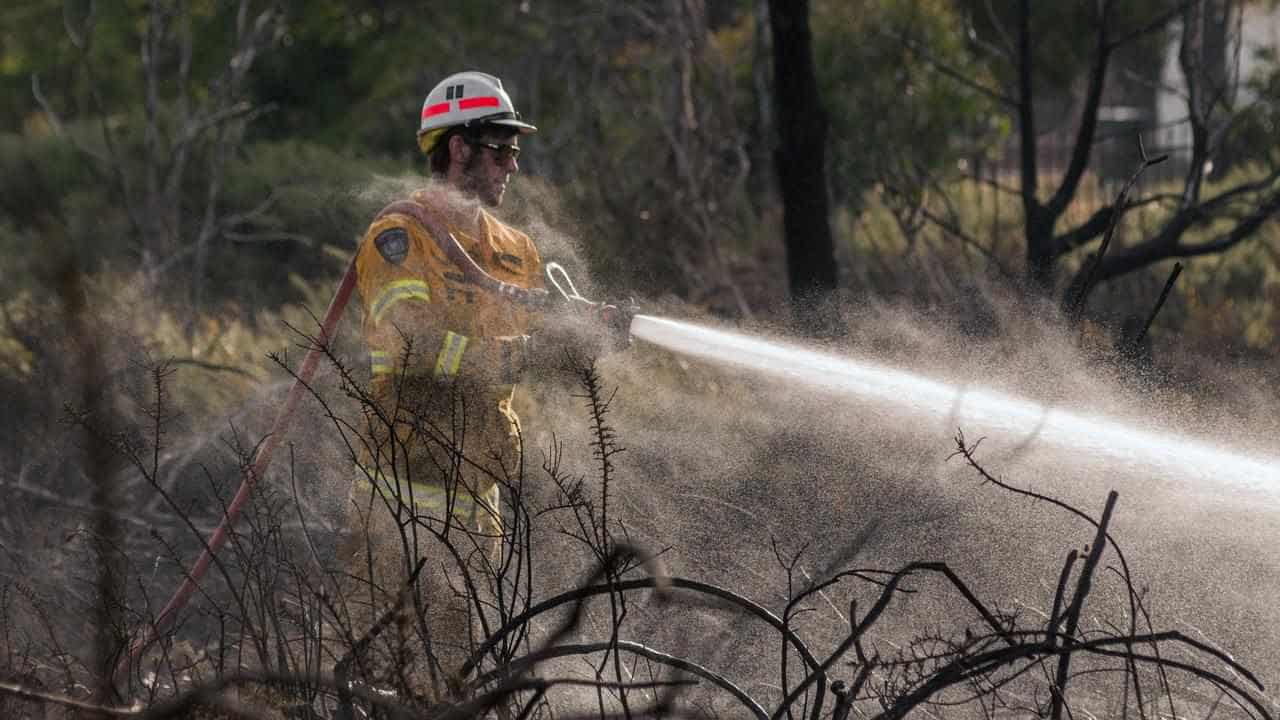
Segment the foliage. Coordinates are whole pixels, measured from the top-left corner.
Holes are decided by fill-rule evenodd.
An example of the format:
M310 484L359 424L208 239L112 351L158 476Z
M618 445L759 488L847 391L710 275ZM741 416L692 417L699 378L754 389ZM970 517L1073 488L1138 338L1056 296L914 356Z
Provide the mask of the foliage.
M1098 5L1079 3L1034 4L1030 20L1033 82L1048 91L1046 95L1077 92L1080 80L1087 72L1094 57L1093 34L1097 26ZM1016 53L1018 3L995 3L982 0L961 0L953 5L955 13L963 17L965 32L956 34L965 37L974 62L983 66L1001 88L1014 88L1017 83L1017 69L1010 57ZM1113 37L1121 37L1140 30L1174 6L1165 0L1131 0L1109 7ZM1135 44L1119 62L1129 71L1144 73L1161 64L1167 43L1174 36L1171 28L1163 26L1144 36L1135 38ZM1115 80L1122 83L1128 80L1124 73L1117 73ZM1057 122L1066 122L1068 117L1060 117Z
M938 184L936 191L927 194L921 209L950 222L909 224L900 223L898 198L884 193L871 194L861 215L842 215L834 227L855 274L851 282L886 302L907 304L924 312L970 323L983 316L992 302L1017 284L1022 257L1020 217L1014 201L974 181L960 179ZM1188 350L1208 356L1227 354L1246 363L1258 362L1279 352L1275 314L1277 285L1280 281L1280 230L1273 225L1262 228L1254 242L1227 253L1190 259L1166 306L1155 319L1151 332L1158 361ZM1171 261L1153 266L1100 287L1086 308L1089 321L1116 342L1127 317L1149 313L1170 273ZM1168 219L1170 211L1157 203L1134 208L1120 223L1114 244L1120 249L1138 243ZM1239 170L1209 185L1212 190L1258 177L1248 170ZM1144 194L1153 196L1175 192L1175 184L1160 182L1145 186ZM1189 233L1189 241L1202 242L1218 230L1212 226ZM1072 273L1080 267L1078 258L1065 263L1064 270ZM1089 189L1091 194L1102 197L1102 189Z
M926 189L921 183L929 178L955 176L957 161L980 155L1008 135L1009 121L998 113L990 99L945 77L935 69L939 64L979 79L991 71L966 50L964 17L949 3L912 0L885 0L859 5L836 2L819 3L814 10L815 54L831 119L831 175L837 201L857 213L868 191L877 184L903 196L904 203L914 201ZM928 62L920 60L912 48L928 48Z
M1252 75L1245 80L1241 101L1242 107L1237 125L1227 140L1224 154L1228 160L1247 163L1259 161L1268 154L1272 163L1280 162L1276 157L1280 149L1274 138L1280 137L1280 55L1275 48L1259 48L1255 58L1257 65Z
M254 291L265 284L251 267L282 262L312 281L332 268L318 259L322 247L344 248L365 223L367 203L349 201L348 193L374 174L397 175L422 171L411 139L423 94L442 74L459 67L479 67L501 75L524 114L541 127L522 157L526 203L544 226L574 236L573 249L617 294L675 295L735 316L769 315L780 284L779 207L773 193L773 120L761 99L770 87L767 34L756 2L725 0L694 4L656 1L640 3L470 3L432 8L428 16L409 3L284 2L273 45L256 59L247 79L247 101L258 110L231 160L217 214L234 223L218 228L199 285L249 304L279 302ZM879 0L869 3L817 2L812 6L816 64L831 123L828 166L836 217L860 215L869 199L908 214L942 185L974 171L974 162L998 158L1016 125L1012 111L994 96L1013 92L1014 5L935 0ZM136 262L146 245L125 222L119 195L87 173L90 164L64 151L47 150L49 125L32 98L30 79L37 76L50 106L65 110L67 131L89 147L101 147L103 126L120 132L127 173L140 173L141 108L125 98L138 98L147 76L138 56L146 4L28 0L10 12L19 22L5 26L0 77L10 91L6 117L20 131L0 153L19 173L6 192L4 230L10 245L47 231L33 224L34 208L57 208L76 228L57 240L78 256L110 258L118 267ZM1076 117L1071 103L1091 59L1092 10L1082 4L1037 5L1031 19L1033 72L1042 125L1055 133ZM207 96L231 45L234 3L189 3L195 62L190 74L195 98ZM1118 96L1151 91L1130 76L1158 64L1175 34L1167 24L1139 34L1118 50L1108 91ZM1267 123L1276 103L1265 76L1254 80L1258 98L1224 149L1272 145ZM1136 33L1170 6L1161 0L1111 4L1112 36ZM198 175L185 186L179 201L194 223L208 186ZM92 6L95 25L85 65L65 28L82 28ZM181 288L194 258L177 258L171 287ZM22 176L43 177L40 193L15 180ZM102 82L103 108L96 108L89 89ZM165 103L175 97L172 77L163 87ZM91 67L112 67L105 78L87 72Z

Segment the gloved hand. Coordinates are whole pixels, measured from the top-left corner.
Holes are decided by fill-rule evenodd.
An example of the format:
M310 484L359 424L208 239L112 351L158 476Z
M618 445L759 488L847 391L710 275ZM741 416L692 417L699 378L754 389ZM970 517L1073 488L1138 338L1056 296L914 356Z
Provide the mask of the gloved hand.
M625 303L616 304L606 303L596 303L584 300L573 303L584 332L592 338L591 346L595 351L594 355L599 356L626 349L631 345L630 325L639 309L632 298Z
M567 361L585 362L628 347L630 343L629 323L634 315L628 308L576 299L572 304L562 306L561 311L546 314L543 327L531 335L527 344L530 366L545 369L563 368Z
M559 315L548 316L548 324L578 325L581 329L579 343L592 358L629 347L631 343L630 324L639 310L633 298L620 305L592 302L580 294L563 266L555 262L548 262L545 266L547 283L557 291L551 295L547 307L558 306Z
M540 288L516 288L513 292L513 299L520 303L525 305L531 309L541 309L546 307L549 303L550 299L550 295L547 290Z

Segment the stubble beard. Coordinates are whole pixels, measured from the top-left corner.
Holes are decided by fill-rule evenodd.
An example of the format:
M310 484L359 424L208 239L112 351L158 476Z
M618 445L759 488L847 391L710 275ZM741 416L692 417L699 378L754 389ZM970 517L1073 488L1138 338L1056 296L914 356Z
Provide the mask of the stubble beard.
M466 193L477 198L486 206L496 208L501 204L502 195L495 192L492 185L487 181L486 176L480 167L480 163L490 160L486 157L482 157L482 153L474 152L463 167L464 187Z

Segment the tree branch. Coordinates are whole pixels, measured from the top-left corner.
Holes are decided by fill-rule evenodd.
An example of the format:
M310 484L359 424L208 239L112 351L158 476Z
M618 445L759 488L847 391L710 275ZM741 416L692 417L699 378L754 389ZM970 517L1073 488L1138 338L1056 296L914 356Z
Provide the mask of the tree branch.
M1015 108L1019 104L1013 97L1009 96L998 90L987 86L960 72L943 62L914 40L903 33L882 29L881 34L886 37L896 40L904 45L926 63L943 75L970 89L975 91L1000 104L1010 108Z
M1182 9L1182 30L1178 58L1187 89L1188 120L1192 133L1192 152L1185 179L1182 202L1184 207L1190 207L1199 201L1203 183L1204 165L1209 153L1208 110L1204 104L1203 11L1204 0L1191 0Z
M1012 278L1013 274L1002 262L992 249L987 247L952 222L937 216L924 207L920 208L921 216L966 245L974 248L991 262L1002 275L1007 278Z
M1173 8L1162 14L1158 15L1152 20L1146 24L1117 38L1109 43L1110 49L1114 50L1149 34L1163 29L1174 19L1180 15L1194 0L1184 0Z
M1253 212L1247 215L1228 231L1207 242L1192 244L1183 244L1178 241L1182 234L1195 224L1206 221L1213 218L1185 219L1176 226L1143 243L1112 254L1099 266L1095 282L1099 283L1166 259L1201 256L1221 252L1232 247L1246 239L1272 218L1280 214L1280 190L1270 197Z
M9 695L33 702L52 704L90 713L90 716L97 715L111 717L138 717L142 712L136 708L117 708L78 700L61 695L37 690L13 683L0 682L0 693Z
M1110 3L1104 3L1103 15L1098 25L1096 47L1090 71L1088 87L1068 168L1059 186L1047 204L1049 215L1055 219L1063 213L1074 198L1080 182L1090 161L1097 126L1098 112L1106 80L1111 48L1107 40L1107 9Z
M1057 236L1055 240L1054 255L1063 255L1071 250L1081 246L1105 232L1115 211L1115 205L1107 205L1098 209L1082 224Z
M1031 0L1020 0L1018 23L1018 96L1016 106L1019 124L1021 186L1020 190L1024 208L1024 220L1030 230L1032 224L1036 221L1041 207L1037 198L1038 190L1036 129L1034 106L1034 86L1032 76L1032 62L1030 20Z

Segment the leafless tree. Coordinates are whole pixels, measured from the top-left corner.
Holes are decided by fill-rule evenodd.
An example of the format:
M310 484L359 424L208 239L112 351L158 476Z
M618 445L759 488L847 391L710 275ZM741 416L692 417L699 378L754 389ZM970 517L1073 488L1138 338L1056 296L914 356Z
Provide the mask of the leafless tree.
M39 77L32 76L32 93L57 133L75 143L99 179L113 188L137 237L141 273L148 285L156 285L177 264L192 261L194 302L199 308L205 290L204 279L210 246L225 231L268 210L271 198L245 214L229 214L221 204L226 169L234 151L241 143L246 125L266 108L253 106L247 99L247 79L256 59L276 42L281 15L273 4L239 0L230 11L231 35L226 56L208 79L197 75L194 43L193 10L187 0L156 0L146 4L139 41L142 98L140 134L123 132L114 119L129 109L116 107L101 93L102 68L96 66L91 53L100 10L97 0L89 0L84 16L77 16L69 2L64 9L64 25L77 54L77 67L89 91L91 119L97 122L100 143L83 141L69 131L65 120L42 94Z
M817 329L825 323L815 323L813 302L822 303L836 288L836 271L833 241L831 236L825 159L828 119L820 96L813 57L808 2L769 2L774 60L774 109L779 135L775 158L783 204L788 273L796 320Z
M1182 3L1178 9L1181 22L1179 65L1186 87L1187 121L1191 127L1192 148L1181 190L1175 197L1158 199L1169 207L1169 217L1147 238L1101 258L1097 272L1098 283L1170 258L1186 258L1222 252L1251 237L1257 230L1280 213L1280 164L1263 152L1258 154L1259 176L1207 194L1204 186L1213 160L1221 154L1230 133L1248 108L1235 107L1233 90L1238 78L1213 71L1222 64L1211 59L1205 29L1207 12L1212 7L1229 17L1239 12L1242 3L1231 0L1197 0ZM1073 278L1067 298L1088 290L1086 273L1082 272ZM1193 231L1215 229L1208 239L1192 239ZM1098 211L1109 220L1110 213L1123 212L1124 206L1114 206ZM1063 253L1079 245L1074 236L1063 248Z
M1206 15L1211 12L1227 18L1236 17L1243 3L1236 0L1172 0L1150 17L1121 23L1122 4L1113 0L1092 2L1089 65L1078 106L1066 169L1051 188L1043 188L1040 148L1043 126L1041 115L1048 91L1037 81L1032 20L1038 5L1030 0L1018 0L1008 24L986 3L987 22L994 28L995 41L981 43L980 51L1005 71L994 75L1009 78L1006 86L994 86L945 66L938 67L947 77L998 102L1016 122L1018 184L1013 188L996 183L998 191L1015 195L1022 205L1025 272L1029 286L1042 294L1053 292L1061 259L1094 245L1129 206L1157 204L1165 211L1161 225L1147 237L1109 253L1093 268L1089 262L1069 282L1063 301L1065 307L1082 301L1092 286L1162 261L1223 252L1248 238L1280 211L1280 169L1272 158L1258 156L1256 177L1208 194L1204 188L1211 161L1221 153L1228 138L1250 108L1237 105L1233 89L1240 78L1220 70L1230 58L1213 58L1225 49L1205 36ZM1110 202L1076 225L1064 223L1095 158L1104 93L1119 51L1151 35L1168 31L1179 28L1179 70L1186 87L1185 98L1192 145L1180 192L1138 198L1128 205ZM938 64L927 48L910 46L919 61ZM943 218L944 232L957 233L953 219ZM1202 231L1214 233L1207 239L1197 238Z

